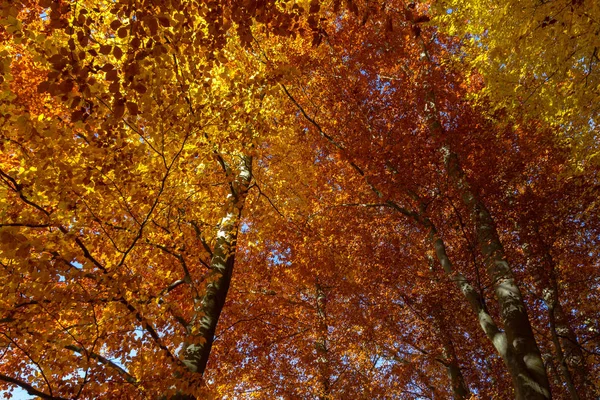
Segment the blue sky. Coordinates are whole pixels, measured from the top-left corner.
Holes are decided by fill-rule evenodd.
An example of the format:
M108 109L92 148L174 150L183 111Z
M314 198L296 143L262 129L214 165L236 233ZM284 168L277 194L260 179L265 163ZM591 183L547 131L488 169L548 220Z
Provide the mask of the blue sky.
M17 388L12 392L13 396L10 400L29 400L34 399L34 396L29 395L27 392L19 388ZM0 396L7 392L5 391L0 391Z

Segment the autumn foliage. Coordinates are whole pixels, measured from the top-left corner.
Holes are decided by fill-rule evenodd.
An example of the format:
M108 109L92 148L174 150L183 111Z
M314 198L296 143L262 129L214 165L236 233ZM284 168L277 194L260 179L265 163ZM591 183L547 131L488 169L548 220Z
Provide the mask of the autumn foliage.
M600 394L600 203L599 76L599 7L593 0L517 1L432 0L428 1L213 0L209 1L157 0L5 0L0 2L0 369L0 390L8 398L15 389L41 399L449 399L596 399Z

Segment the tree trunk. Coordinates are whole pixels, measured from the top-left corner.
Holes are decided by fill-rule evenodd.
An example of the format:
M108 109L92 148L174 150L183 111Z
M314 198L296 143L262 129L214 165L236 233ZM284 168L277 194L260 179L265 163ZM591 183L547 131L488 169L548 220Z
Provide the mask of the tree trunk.
M544 300L548 308L548 313L551 337L556 352L557 358L558 368L572 400L578 400L582 398L596 398L598 394L596 389L587 374L588 369L586 364L584 355L579 345L576 334L571 327L560 301L559 290L554 260L550 253L550 249L542 242L544 250L544 259L548 269L549 280L543 294Z
M385 203L401 213L417 221L430 230L430 238L439 261L446 272L459 288L476 314L480 325L504 361L511 377L517 400L546 400L551 398L550 387L545 369L528 317L525 305L506 258L491 214L477 194L473 192L459 163L457 155L444 145L442 151L446 168L454 186L467 206L472 216L480 249L486 261L487 273L494 285L495 293L500 309L505 332L500 331L486 309L479 294L462 274L454 272L443 243L431 221L418 213L404 209L390 199ZM445 133L438 114L434 90L429 83L429 73L427 69L423 75L424 98L425 102L424 115L432 137L445 140ZM307 114L284 86L284 91L308 120L317 128L321 135L342 152L346 148L324 132L319 124ZM368 185L379 198L384 198L383 194L370 182L362 169L352 161L348 162L363 177ZM415 35L422 50L422 57L431 64L426 46L421 35Z
M539 349L537 345L520 290L515 281L512 271L504 253L504 249L500 241L493 218L485 205L478 195L471 187L459 163L458 156L445 146L442 150L444 154L444 160L451 182L461 197L463 202L471 214L480 250L484 257L488 275L494 285L495 294L499 305L506 336L508 360L517 399L547 399L551 397L549 383Z
M481 198L472 188L459 162L457 154L446 145L442 145L441 151L451 185L458 193L471 214L480 250L485 260L488 275L494 286L495 295L499 305L505 332L505 354L503 358L509 369L518 400L551 399L549 382L520 291L516 283L499 238L493 218ZM424 89L424 114L431 136L439 140L443 143L447 142L446 133L438 112L435 92L430 82L430 67L424 67L421 74ZM415 33L415 39L422 50L421 59L429 65L433 65L426 44L422 35ZM412 21L416 28L417 24Z
M318 319L318 338L315 344L317 353L317 359L320 386L318 400L327 400L331 399L331 394L330 373L328 353L327 342L328 330L326 309L327 299L326 293L321 285L317 282L316 287L316 307Z
M556 352L559 369L567 388L571 400L580 400L580 398L575 387L571 374L567 365L564 353L558 335L556 325L556 309L557 303L556 298L556 294L553 290L549 290L547 296L546 302L548 306L548 311L550 330L553 344Z
M454 400L463 400L471 398L470 392L465 382L464 377L460 368L453 341L444 321L443 315L440 315L441 308L441 304L438 304L438 308L433 312L434 325L438 336L442 344L443 358L440 362L444 365L451 383L451 387Z
M251 180L252 157L242 156L237 175L230 186L231 190L226 204L225 215L220 222L210 266L211 270L207 280L208 284L204 296L195 300L196 314L188 326L188 339L182 352L183 361L190 371L203 375L205 370L211 350L218 321L226 299L232 276L235 258L237 234L242 211Z

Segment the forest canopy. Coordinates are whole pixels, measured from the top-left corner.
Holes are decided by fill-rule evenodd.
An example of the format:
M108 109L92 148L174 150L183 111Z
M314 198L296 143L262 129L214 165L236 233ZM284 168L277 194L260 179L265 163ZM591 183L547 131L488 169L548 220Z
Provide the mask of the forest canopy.
M600 4L592 0L444 0L414 1L326 0L0 0L0 331L0 392L6 397L52 399L479 399L596 399L600 397L600 143L598 122L600 98Z

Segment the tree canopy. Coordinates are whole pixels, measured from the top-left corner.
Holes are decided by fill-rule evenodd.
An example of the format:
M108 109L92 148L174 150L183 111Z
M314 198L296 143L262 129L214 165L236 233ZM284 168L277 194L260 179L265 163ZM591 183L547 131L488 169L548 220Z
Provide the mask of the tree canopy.
M396 399L594 399L600 397L600 201L600 141L598 136L600 8L593 0L515 1L433 0L429 1L209 0L2 0L0 21L0 280L0 389L9 398L17 389L41 399Z

